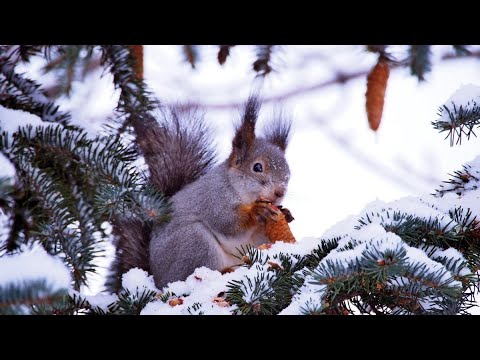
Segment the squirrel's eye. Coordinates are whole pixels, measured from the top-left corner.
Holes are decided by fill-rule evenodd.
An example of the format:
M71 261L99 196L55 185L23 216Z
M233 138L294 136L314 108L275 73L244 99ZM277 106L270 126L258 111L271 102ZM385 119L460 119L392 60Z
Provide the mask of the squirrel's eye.
M263 170L262 165L259 163L255 163L253 167L253 170L256 172L262 172Z

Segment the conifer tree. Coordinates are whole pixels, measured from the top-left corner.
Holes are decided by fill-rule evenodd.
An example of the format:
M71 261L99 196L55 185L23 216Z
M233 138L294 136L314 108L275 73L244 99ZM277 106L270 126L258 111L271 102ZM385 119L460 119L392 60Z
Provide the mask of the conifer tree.
M390 203L375 202L366 207L363 212L334 226L320 238L295 244L276 243L267 251L250 247L238 249L239 266L235 272L223 275L205 268L198 269L184 282L175 283L164 289L156 289L149 274L140 269L132 269L117 280L118 293L87 296L82 293L82 287L97 270L96 260L103 255L103 244L110 239L106 224L114 225L121 219L146 223L168 221L168 199L156 189L149 176L136 168L134 162L143 154L148 165L148 144L141 141L149 126L157 126L153 113L159 103L147 89L136 62L142 48L125 46L0 46L0 106L37 115L44 123L39 126L26 125L11 133L1 130L0 153L14 166L14 177L0 177L0 211L8 217L7 234L3 234L0 250L0 314L151 314L166 313L201 314L464 314L473 305L478 288L478 273L480 258L480 223L479 219L480 157L464 166L430 196L403 199ZM73 125L70 114L54 103L59 94L70 92L72 80L82 80L86 72L98 65L109 70L120 93L115 119L109 132L93 137L78 125ZM446 133L452 145L469 138L480 125L479 90L468 86L457 93L439 109L439 119L431 123L435 129ZM409 46L407 59L395 61L389 53L387 45L368 45L367 50L378 54L380 63L390 67L407 66L420 82L432 71L430 46ZM33 56L42 56L49 60L45 70L55 72L61 81L50 91L17 71L17 64L30 61ZM272 72L277 46L258 44L253 69L261 77ZM194 67L200 60L198 46L184 45L183 50L187 61ZM228 60L233 45L219 45L218 62L223 65ZM375 103L383 104L383 98L372 102L367 99L367 107L375 113L376 129L380 123L381 109L372 109ZM381 92L370 89L367 93L384 96L388 75L381 78ZM458 56L469 54L468 47L453 45Z

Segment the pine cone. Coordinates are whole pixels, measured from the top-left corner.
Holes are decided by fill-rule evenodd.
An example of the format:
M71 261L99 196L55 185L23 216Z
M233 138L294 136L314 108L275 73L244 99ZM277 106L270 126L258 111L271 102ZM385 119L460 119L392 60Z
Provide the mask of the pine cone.
M376 131L380 124L382 116L386 89L389 75L389 67L388 63L384 58L380 57L374 68L372 69L367 78L366 107L367 115L370 127L372 130Z
M139 79L143 79L143 45L130 45L130 50L134 55L136 62L136 72Z
M282 241L288 243L295 243L295 238L292 233L289 226L288 222L294 219L288 209L280 208L281 213L278 217L279 220L276 222L268 218L265 226L267 238L273 243L277 241ZM288 220L286 217L287 214Z

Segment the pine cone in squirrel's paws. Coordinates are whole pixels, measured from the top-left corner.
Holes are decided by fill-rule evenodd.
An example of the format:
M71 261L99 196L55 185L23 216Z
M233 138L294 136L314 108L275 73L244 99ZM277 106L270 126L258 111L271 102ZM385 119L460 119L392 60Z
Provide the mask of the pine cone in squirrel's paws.
M270 204L280 210L280 214L278 216L278 221L274 221L267 219L265 227L266 234L269 240L273 243L277 241L282 241L288 243L295 243L295 238L292 233L288 224L290 222L294 219L289 210L281 207L281 206L277 207L272 204Z

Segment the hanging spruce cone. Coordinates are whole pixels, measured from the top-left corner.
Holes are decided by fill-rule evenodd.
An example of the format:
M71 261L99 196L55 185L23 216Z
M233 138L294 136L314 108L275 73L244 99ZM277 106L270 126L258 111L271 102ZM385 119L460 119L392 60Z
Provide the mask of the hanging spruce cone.
M130 45L130 49L134 56L136 60L136 69L137 77L140 79L144 78L143 77L143 45Z
M377 131L381 121L383 110L385 94L389 73L389 67L388 63L384 58L380 57L374 68L372 69L367 78L366 107L367 115L370 127L372 130Z

